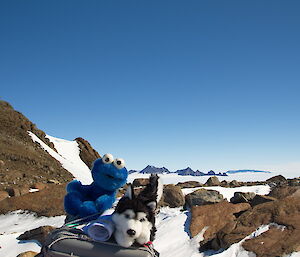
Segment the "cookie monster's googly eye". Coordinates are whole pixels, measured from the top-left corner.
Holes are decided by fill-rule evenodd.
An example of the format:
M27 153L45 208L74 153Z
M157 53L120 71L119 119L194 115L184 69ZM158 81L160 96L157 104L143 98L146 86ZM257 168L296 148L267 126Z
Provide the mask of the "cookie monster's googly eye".
M124 167L125 167L125 161L123 159L119 158L115 159L113 163L116 168L121 169Z
M109 164L113 162L114 160L113 156L110 154L105 154L102 158L103 163L105 164Z

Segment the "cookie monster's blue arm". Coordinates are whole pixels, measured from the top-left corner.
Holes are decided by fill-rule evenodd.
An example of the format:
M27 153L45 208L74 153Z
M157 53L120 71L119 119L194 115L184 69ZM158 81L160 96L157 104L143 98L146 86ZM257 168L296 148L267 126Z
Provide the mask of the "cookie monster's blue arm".
M67 192L68 192L64 199L64 207L67 213L76 216L84 217L98 212L94 202L89 200L87 196L91 190L91 185L82 185L80 181L74 180L67 185Z
M108 209L112 207L113 203L114 203L116 198L115 197L115 193L111 193L113 194L105 194L97 198L95 202L95 205L98 211L99 212L103 212Z

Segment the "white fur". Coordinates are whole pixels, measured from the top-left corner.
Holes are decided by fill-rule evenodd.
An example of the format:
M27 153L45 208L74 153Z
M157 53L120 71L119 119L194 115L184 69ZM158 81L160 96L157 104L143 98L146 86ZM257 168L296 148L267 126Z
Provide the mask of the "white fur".
M118 244L124 247L128 247L132 245L135 241L142 245L150 241L151 231L153 224L146 219L146 214L141 212L135 213L134 210L128 209L122 213L116 213L116 212L112 215L112 219L115 224L116 230L114 234L115 239ZM163 193L163 184L161 178L158 178L157 192L157 196L155 201L149 202L147 205L154 213ZM124 197L129 197L127 198L132 199L133 194L131 185L126 190ZM130 229L136 231L135 235L131 236L126 232Z
M163 192L163 183L161 178L159 176L158 181L157 196L156 203L158 204L162 196Z
M139 212L135 215L134 211L129 209L122 213L115 213L112 215L112 219L115 224L116 228L114 235L116 242L120 245L124 247L128 247L132 245L136 240L140 244L144 244L150 241L150 232L152 225L146 218L146 213ZM137 233L133 236L128 235L126 231L130 229L134 230ZM139 221L144 217L145 221ZM127 214L130 218L125 218Z
M124 195L124 197L129 197L127 198L132 199L132 192L133 194L131 185L129 186L128 187Z

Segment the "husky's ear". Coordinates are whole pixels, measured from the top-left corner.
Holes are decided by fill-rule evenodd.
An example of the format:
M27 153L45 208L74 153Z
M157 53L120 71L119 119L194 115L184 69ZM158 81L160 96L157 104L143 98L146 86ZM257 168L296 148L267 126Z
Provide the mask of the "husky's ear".
M149 207L152 212L155 212L157 205L158 204L154 201L150 201L152 202L147 203L148 208Z
M132 200L134 197L134 190L132 184L129 184L127 189L124 195L124 197L127 197Z

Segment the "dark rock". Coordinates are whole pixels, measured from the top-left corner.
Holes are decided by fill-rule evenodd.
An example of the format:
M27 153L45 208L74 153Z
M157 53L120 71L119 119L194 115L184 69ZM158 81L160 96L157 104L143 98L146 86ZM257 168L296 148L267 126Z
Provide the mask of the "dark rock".
M54 227L50 226L42 226L28 231L27 231L19 236L17 239L20 240L36 240L40 242L43 245L48 234L50 232L55 229Z
M247 203L251 202L251 201L255 196L256 194L252 192L235 192L233 197L230 200L231 203Z
M230 187L239 187L241 185L237 180L233 180L229 183Z
M176 185L179 186L182 188L190 188L201 187L204 185L197 181L187 181L185 182L180 182Z
M280 175L278 175L273 177L272 177L266 180L266 181L269 185L273 187L274 186L280 186L285 185L287 184L287 180L284 176Z
M212 204L220 202L224 200L223 195L218 192L219 191L211 190L207 190L203 188L201 188L185 196L186 205L189 207L198 205Z
M168 206L172 208L177 207L183 206L185 202L185 199L181 189L179 186L174 186L176 185L168 184L170 185L165 185L164 188L162 198L160 202L160 205L163 206Z
M252 199L251 204L252 208L253 207L260 204L268 202L277 200L276 198L268 196L262 195L254 195L256 196Z
M220 184L220 183L219 179L215 176L211 177L206 181L207 182L203 185L206 186L219 186Z
M80 157L85 164L91 169L93 165L93 163L96 159L101 158L100 154L92 147L88 141L80 137L79 137L75 139L80 149Z
M228 182L226 180L222 180L224 181L221 181L220 186L224 187L228 187Z

